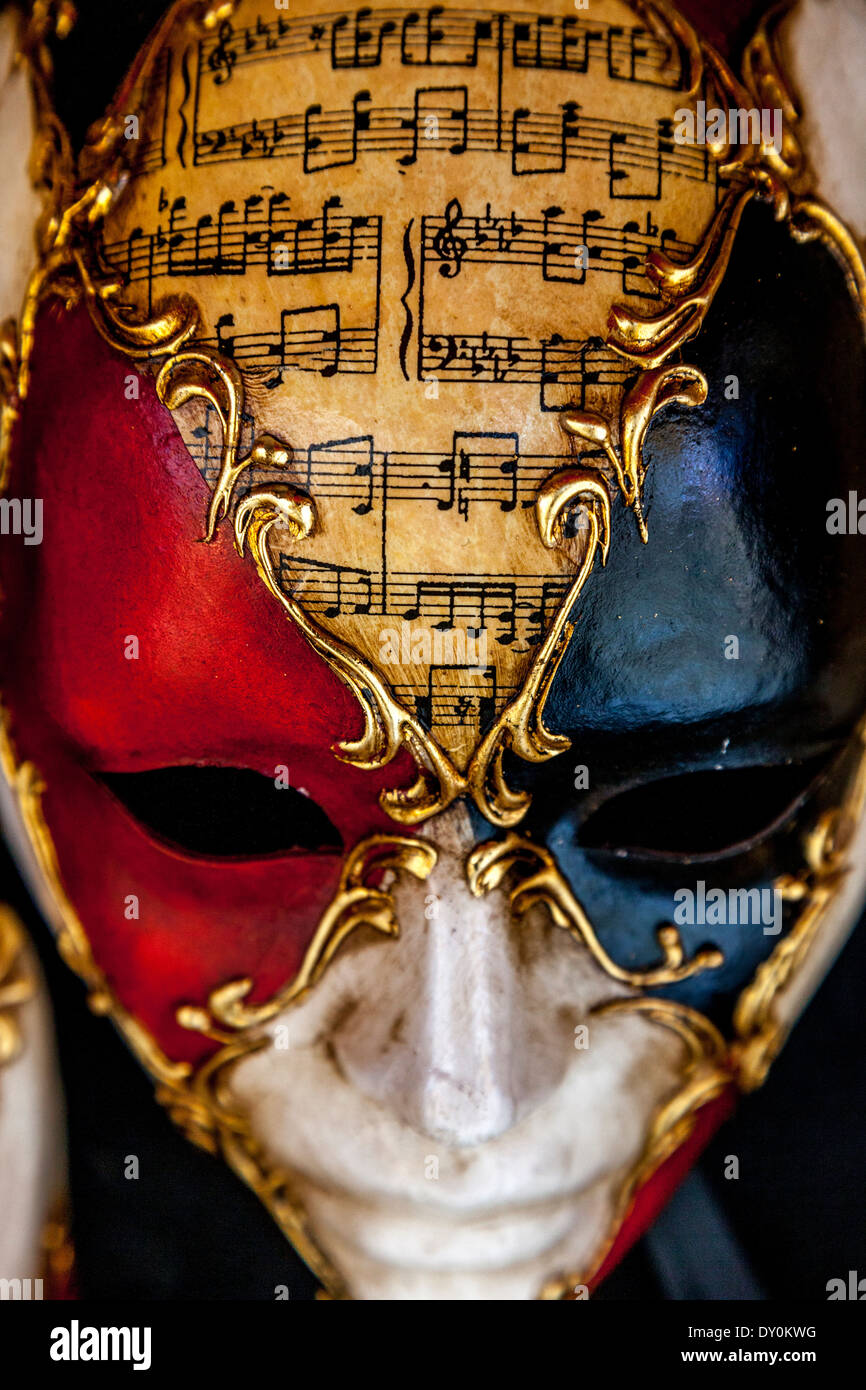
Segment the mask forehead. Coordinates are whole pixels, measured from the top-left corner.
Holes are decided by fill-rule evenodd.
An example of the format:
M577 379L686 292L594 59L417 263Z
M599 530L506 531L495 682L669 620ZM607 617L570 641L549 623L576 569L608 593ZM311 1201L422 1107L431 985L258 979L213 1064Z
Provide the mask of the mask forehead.
M142 153L129 188L105 221L102 250L107 265L123 274L128 302L146 314L168 294L192 294L200 317L192 342L237 364L237 457L250 460L233 493L283 484L301 490L315 505L302 535L271 527L267 541L274 585L328 658L347 645L354 684L385 682L384 718L404 730L456 785L496 719L552 662L544 642L570 596L586 524L557 544L540 532L536 500L543 484L574 452L559 423L563 407L614 414L635 367L604 341L612 302L635 314L661 306L661 295L645 271L650 250L688 258L706 232L719 202L718 161L709 150L674 140L675 119L699 75L695 50L657 17L651 31L630 6L612 0L591 17L459 10L318 15L312 3L275 17L271 5L248 3L193 45L181 13L134 96ZM215 493L209 526L225 503L223 387L177 414L186 443ZM181 369L182 387L163 392L177 406L191 399L190 376L205 381L207 362ZM597 437L583 452L610 476L611 463Z

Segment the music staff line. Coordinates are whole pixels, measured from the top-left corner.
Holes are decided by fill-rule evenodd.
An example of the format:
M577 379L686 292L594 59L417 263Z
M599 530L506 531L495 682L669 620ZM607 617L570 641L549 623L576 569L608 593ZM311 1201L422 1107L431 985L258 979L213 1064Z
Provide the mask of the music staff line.
M307 611L328 617L364 615L410 622L427 621L433 630L450 631L463 625L477 633L488 631L493 641L506 648L520 642L531 648L541 642L571 583L570 577L539 574L482 574L464 573L367 570L293 555L281 551L276 575L283 591L303 604Z
M209 73L215 86L226 85L237 68L274 60L300 58L319 53L328 56L333 71L380 67L386 50L398 50L401 67L477 67L482 52L493 51L501 68L506 52L515 70L523 68L586 73L593 62L606 65L609 78L632 83L674 88L680 85L684 74L676 50L639 26L619 26L572 17L540 16L522 12L458 11L435 6L422 10L361 8L352 14L338 12L291 20L282 18L234 29L229 20L221 25L215 37L201 42L198 71Z
M685 260L694 252L694 244L679 239L674 229L660 231L647 212L644 230L635 219L619 225L603 225L603 213L595 208L585 211L578 222L564 220L564 209L555 206L544 210L540 218L526 217L512 213L507 217L493 215L489 203L484 215L465 215L458 199L451 199L443 217L422 217L422 263L437 265L442 276L454 278L466 263L477 263L541 267L543 280L583 285L590 270L620 275L624 293L654 298L659 297L646 278L644 264L648 251L656 247Z
M233 359L241 369L272 370L274 374L262 384L269 389L281 384L283 373L289 370L316 372L325 378L340 374L376 374L378 362L378 298L377 294L376 322L368 326L345 325L339 303L307 305L281 311L279 328L251 333L236 332L234 315L228 312L216 320L216 336L201 337L196 342Z
M160 210L168 209L167 223L150 232L136 227L128 237L104 244L101 249L107 261L123 273L128 283L160 277L245 275L250 267L265 266L268 276L339 272L352 274L357 262L379 263L381 252L381 218L374 216L350 216L338 211L342 201L336 196L324 200L319 217L303 218L288 216L289 195L275 192L268 196L254 193L243 200L242 211L233 199L225 201L215 214L201 214L193 225L186 225L186 197L176 197L170 205L161 197Z
M630 364L605 346L602 338L568 339L557 333L539 341L514 335L497 335L484 331L479 334L451 333L423 333L419 335L419 379L431 376L458 381L501 384L526 384L544 386L575 384L582 388L581 399L572 401L573 405L583 407L586 386L622 386L635 371Z
M504 513L533 507L539 487L548 475L567 461L567 455L521 454L517 433L453 431L451 452L375 450L372 435L311 444L305 449L295 448L292 463L292 479L318 499L338 499L351 505L356 514L364 516L388 504L433 503L438 511L456 511L466 519L472 505L495 505ZM191 454L209 482L214 483L222 463L217 430L211 439L212 407L208 405L206 423L192 432ZM247 485L255 486L285 475L270 470L249 469L245 475ZM605 457L602 450L584 454L584 459Z
M216 216L204 214L191 226L185 226L186 200L180 196L171 204L166 229L160 223L154 233L136 227L129 237L102 245L103 256L130 283L147 281L151 289L154 278L245 275L251 267L264 266L269 276L352 272L362 262L380 266L382 219L374 215L341 215L339 197L326 199L320 217L296 218L287 216L288 195L274 192L268 199L258 193L245 198L242 213L234 201L223 202ZM489 203L483 215L465 215L458 200L453 199L442 217L422 217L421 243L423 264L435 263L443 276L454 278L466 263L540 267L543 280L582 285L591 271L619 275L623 293L648 298L658 298L645 276L644 263L647 252L656 245L685 259L694 250L693 244L680 240L673 229L658 230L648 212L643 230L634 219L619 226L603 224L602 212L590 208L578 221L566 221L559 207L545 209L540 218L511 214L506 217L493 215Z
M634 372L629 363L606 347L600 337L570 340L557 333L539 340L516 335L497 335L485 331L479 334L455 333L420 333L418 376L477 383L540 385L542 410L553 409L543 388L559 385L579 388L570 404L583 409L587 387L623 385ZM270 389L282 383L284 372L297 369L330 377L340 374L375 374L378 366L378 327L344 324L338 302L282 310L279 328L254 332L237 332L234 315L227 312L216 321L216 334L198 339L198 343L233 359L241 369L274 372L263 384Z
M195 133L195 161L196 165L262 158L300 157L304 174L355 164L360 154L390 154L405 168L416 163L420 154L445 151L453 155L482 152L510 155L513 176L564 172L571 161L606 165L610 197L659 201L665 174L704 183L715 181L715 166L706 147L675 144L671 120L663 117L652 126L582 115L576 102L564 103L559 113L469 108L466 87L416 89L413 107L374 107L368 90L355 94L352 107L325 111L317 103L300 112ZM624 181L633 181L638 174L649 175L643 188L620 189ZM425 136L428 118L435 118L436 135Z
M154 93L158 91L158 101L161 109L155 123L156 131L150 134L152 124L148 123L148 133L139 143L136 162L136 174L144 174L154 172L166 166L167 160L166 146L169 106L169 96L172 73L172 53L166 49L161 53L141 95L140 108L145 109L154 99Z
M463 666L431 665L426 680L392 685L395 697L412 710L427 728L460 727L479 724L483 729L518 690L518 684L499 681L494 667L487 668L480 677Z

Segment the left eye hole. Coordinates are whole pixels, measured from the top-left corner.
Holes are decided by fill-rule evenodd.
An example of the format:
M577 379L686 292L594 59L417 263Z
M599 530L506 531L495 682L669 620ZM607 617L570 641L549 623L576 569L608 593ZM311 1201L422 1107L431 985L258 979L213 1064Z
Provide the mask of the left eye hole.
M213 858L257 857L295 851L342 850L341 836L324 811L312 798L291 787L278 787L273 779L247 769L216 767L176 766L135 773L105 773L99 778L131 815L155 837L188 854Z
M584 847L650 858L704 858L747 850L791 819L827 766L825 757L797 764L698 772L657 780L612 796L580 825L577 841Z

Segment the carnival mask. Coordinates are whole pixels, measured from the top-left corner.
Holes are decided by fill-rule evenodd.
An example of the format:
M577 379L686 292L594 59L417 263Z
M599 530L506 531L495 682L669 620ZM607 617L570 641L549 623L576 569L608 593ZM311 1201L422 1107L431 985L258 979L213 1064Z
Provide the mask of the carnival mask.
M524 14L500 7L322 11L316 0L179 3L170 6L77 158L51 108L46 45L64 12L37 7L23 38L37 97L38 260L4 349L6 500L41 501L41 544L5 546L2 678L9 815L64 956L155 1078L157 1097L193 1140L224 1157L256 1192L334 1298L580 1298L644 1229L741 1091L755 1088L860 908L866 636L859 609L866 569L856 496L864 429L863 268L852 233L814 194L773 26L759 28L735 69L663 0L595 0L586 13L541 0Z

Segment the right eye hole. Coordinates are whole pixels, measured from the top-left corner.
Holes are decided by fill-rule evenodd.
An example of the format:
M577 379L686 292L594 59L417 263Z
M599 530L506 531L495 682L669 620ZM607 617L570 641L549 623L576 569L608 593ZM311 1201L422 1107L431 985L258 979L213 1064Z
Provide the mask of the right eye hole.
M177 766L136 773L105 773L99 778L137 821L156 838L186 853L211 858L251 858L290 852L341 851L341 836L322 808L310 797L292 787L277 787L274 779L244 768Z
M698 772L658 780L612 796L580 825L577 838L580 846L637 857L698 859L740 852L751 847L785 823L796 811L828 764L826 758L817 758L803 763Z

